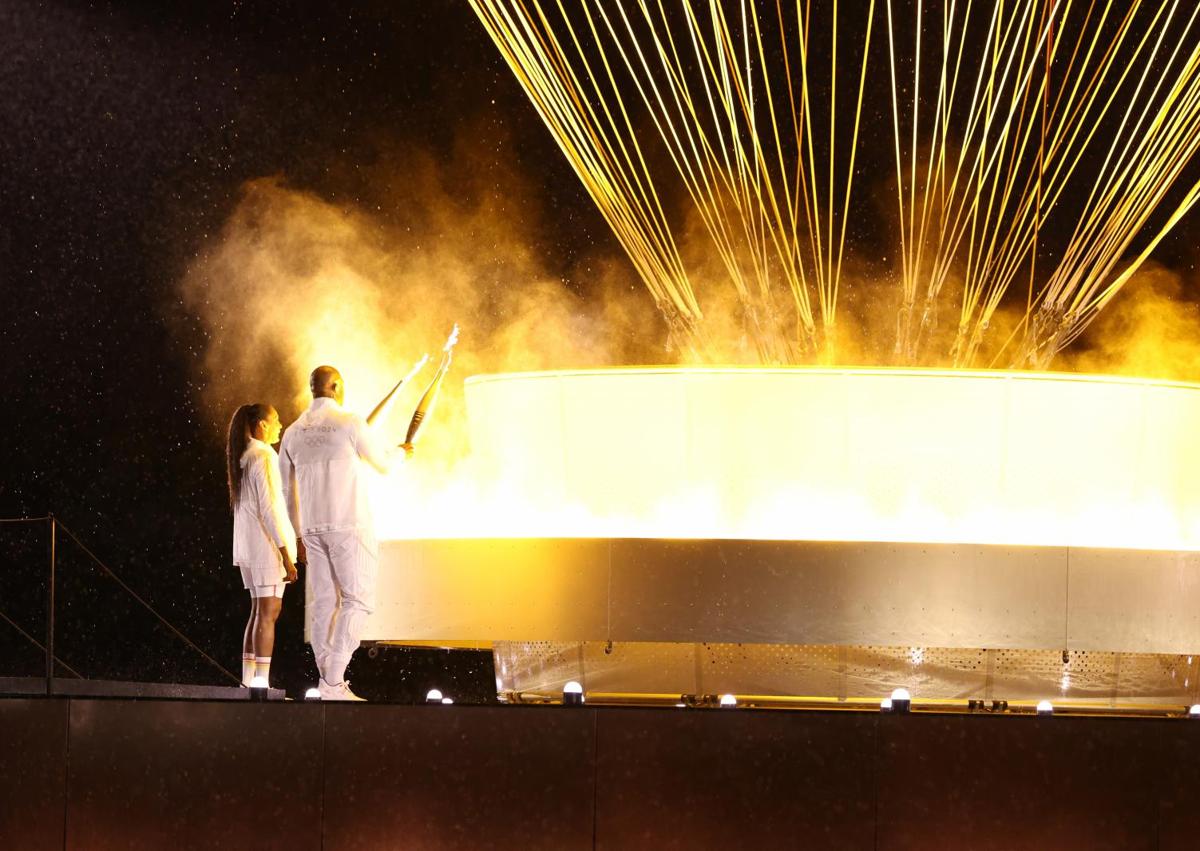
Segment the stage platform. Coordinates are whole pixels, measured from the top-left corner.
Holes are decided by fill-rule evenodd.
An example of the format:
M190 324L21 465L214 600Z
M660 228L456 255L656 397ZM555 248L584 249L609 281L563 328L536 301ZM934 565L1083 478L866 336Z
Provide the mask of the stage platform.
M971 849L1193 849L1200 834L1200 812L1192 801L1200 778L1200 720L768 711L763 710L360 705L61 698L0 698L0 848L184 848L405 849L487 848L610 849L668 848Z
M63 678L55 678L51 681L49 692L51 696L136 699L205 700L219 701L228 700L250 700L250 692L247 688L165 683L152 683L106 680ZM0 698L12 696L45 696L48 690L46 678L26 677L0 677ZM286 690L273 688L267 690L267 699L273 701L286 699Z

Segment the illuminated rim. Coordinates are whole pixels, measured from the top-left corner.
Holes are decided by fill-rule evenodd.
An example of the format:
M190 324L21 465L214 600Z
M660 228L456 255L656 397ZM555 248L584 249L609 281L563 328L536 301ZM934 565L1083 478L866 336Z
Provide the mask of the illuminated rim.
M597 376L653 374L676 375L787 374L846 376L899 376L968 379L1068 382L1165 387L1200 391L1200 383L1160 379L1098 374L1024 370L949 369L905 367L859 366L849 367L717 365L700 366L629 365L609 368L588 368L475 374L464 379L465 386L515 380L554 379L577 376Z
M1200 447L1200 385L1179 382L1052 373L871 368L765 367L634 367L473 376L466 382L473 460L479 478L511 535L943 542L1200 550Z

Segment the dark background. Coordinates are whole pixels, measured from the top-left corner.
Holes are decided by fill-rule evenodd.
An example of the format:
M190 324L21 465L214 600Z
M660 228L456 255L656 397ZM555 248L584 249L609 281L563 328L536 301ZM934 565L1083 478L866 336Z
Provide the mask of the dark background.
M620 251L466 2L365 2L332 4L287 2L97 3L0 0L0 361L4 370L7 451L0 476L0 518L54 513L153 606L229 669L236 670L247 601L228 556L231 527L225 500L220 437L212 432L194 376L205 346L204 327L180 305L176 287L190 260L221 229L245 181L271 175L337 203L373 205L369 165L410 148L447 152L466 127L480 138L481 171L515 169L542 186L539 214L555 224L534 249L549 269L568 272L583 253ZM138 607L69 541L61 541L60 656L84 676L217 683L218 673ZM416 698L434 683L460 699L486 699L492 685L487 654L391 650L387 660L357 660L351 676L397 699ZM0 526L0 611L36 636L42 631L46 528ZM274 675L293 691L314 676L300 639L301 597L294 589L286 599ZM38 673L41 655L10 624L0 623L0 675ZM1200 231L1194 214L1166 239L1154 257L1172 269L1193 270ZM405 210L383 208L377 215L402 224Z
M484 157L541 173L558 190L545 198L558 227L542 251L569 264L572 247L610 239L466 3L42 3L0 2L0 272L5 304L0 316L0 354L7 390L9 450L0 475L0 518L55 513L106 563L185 633L235 673L247 604L228 555L231 528L223 482L221 437L211 432L193 376L206 341L201 323L183 313L175 288L188 263L234 208L243 181L272 174L334 202L370 204L371 185L352 179L356 169L409 144L435 152L452 146L461 119L498 134ZM220 675L112 585L70 542L60 542L60 657L85 676L220 682ZM0 611L41 637L46 529L0 526ZM495 686L475 654L392 650L386 654L422 671L448 693L460 692L438 670ZM274 676L294 689L307 675L296 671L303 596L292 589L284 605ZM7 624L0 623L0 675L40 671L39 652ZM409 692L424 695L425 682L413 682Z

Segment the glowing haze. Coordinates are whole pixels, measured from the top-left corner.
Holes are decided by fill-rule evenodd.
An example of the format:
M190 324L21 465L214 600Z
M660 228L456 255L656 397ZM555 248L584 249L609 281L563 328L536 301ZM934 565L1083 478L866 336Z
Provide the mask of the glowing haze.
M320 362L338 365L347 380L347 405L365 415L424 352L435 356L453 322L463 327L454 366L410 468L376 483L376 520L383 537L561 536L566 535L828 537L1082 543L1081 528L1103 515L1094 544L1191 547L1196 536L1168 518L1157 526L1144 510L1133 527L1102 511L1085 512L1051 535L1060 517L1046 512L1020 536L1003 523L987 526L987 512L956 520L938 506L886 499L851 505L848 492L816 494L802 481L745 493L737 511L717 511L724 466L698 463L691 474L665 489L653 466L642 466L645 483L625 481L610 493L628 504L618 510L529 489L539 434L560 425L542 408L472 411L470 436L463 379L481 373L617 366L630 363L687 363L689 353L665 348L666 326L622 259L592 257L565 282L540 259L547 222L539 215L532 188L516 174L499 175L488 190L465 199L453 186L466 168L435 167L429 158L412 155L397 173L395 203L406 212L402 228L355 204L337 204L269 177L250 182L224 227L202 251L181 281L185 305L202 319L209 341L198 380L212 420L214 445L236 405L253 400L276 404L286 424L307 404L307 373ZM1152 269L1130 282L1092 343L1077 352L1078 368L1182 379L1200 379L1195 308L1178 297L1185 281L1167 270ZM569 451L581 468L600 474L595 460L644 450L636 432L659 425L633 405L600 411ZM780 400L782 418L740 419L732 407L712 406L707 415L727 419L723 438L704 452L719 460L753 447L767 453L792 451L781 429L803 399ZM895 301L872 297L871 279L864 275L847 310L856 316L854 358L859 363L886 362ZM709 326L714 348L731 363L756 360L733 305L724 324ZM412 409L433 372L432 365L405 390L380 429L387 439L400 442ZM938 408L947 433L969 436L975 410L965 401ZM869 417L885 434L901 414L882 397ZM898 452L923 453L921 441L942 439L929 430L896 447ZM973 452L988 464L1001 449L976 434ZM1051 410L1031 413L1048 434L1063 426ZM723 316L723 305L710 301L709 317ZM486 463L470 453L487 442ZM859 427L856 440L877 441ZM1030 462L1052 467L1052 457ZM534 212L513 217L514 207ZM512 450L505 465L494 460Z
M1200 449L1193 437L1200 428L1200 385L1054 373L868 368L643 368L476 376L467 383L477 480L493 484L499 514L482 519L484 533L500 535L513 528L535 537L547 528L575 536L722 538L969 543L1200 550ZM517 419L527 426L500 439L491 424Z

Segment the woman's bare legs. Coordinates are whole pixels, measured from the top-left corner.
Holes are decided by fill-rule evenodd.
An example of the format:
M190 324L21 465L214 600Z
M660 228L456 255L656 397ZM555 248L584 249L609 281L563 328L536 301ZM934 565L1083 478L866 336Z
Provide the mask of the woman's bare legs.
M244 633L242 657L242 684L248 686L255 673L254 650L254 638L256 615L258 606L256 598L250 597L250 612Z
M257 606L254 620L253 643L251 648L256 657L268 657L272 656L275 634L275 625L281 609L282 598L272 596L255 599Z
M269 670L275 635L275 625L281 608L282 598L270 596L256 598L256 611L254 621L253 646L256 666L255 675L269 680Z

